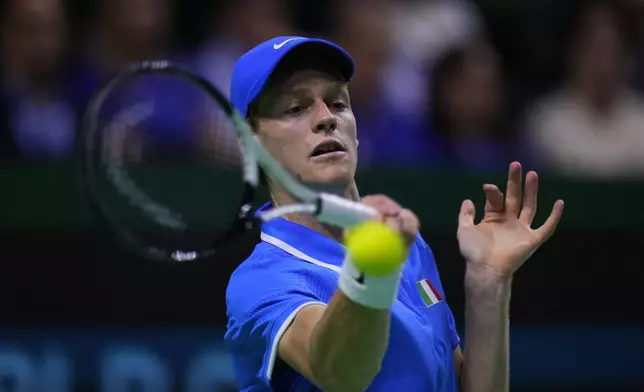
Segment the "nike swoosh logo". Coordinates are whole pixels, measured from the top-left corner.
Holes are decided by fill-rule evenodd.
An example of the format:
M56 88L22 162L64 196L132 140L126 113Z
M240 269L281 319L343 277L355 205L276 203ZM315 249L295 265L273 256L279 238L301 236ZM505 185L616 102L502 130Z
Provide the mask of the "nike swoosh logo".
M284 46L287 43L291 41L296 40L303 39L301 38L290 38L278 44L274 44L273 47L273 49L277 50Z

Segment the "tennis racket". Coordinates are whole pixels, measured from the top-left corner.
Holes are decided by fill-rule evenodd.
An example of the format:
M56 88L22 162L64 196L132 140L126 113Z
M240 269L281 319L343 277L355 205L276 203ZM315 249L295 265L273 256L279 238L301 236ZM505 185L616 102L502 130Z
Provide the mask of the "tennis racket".
M92 208L122 243L144 257L158 261L182 262L211 257L237 237L261 223L287 214L300 213L310 214L322 222L346 228L377 216L375 209L332 194L315 192L298 181L273 158L254 136L253 131L220 91L204 78L187 69L167 61L146 61L126 67L102 87L88 104L81 135L82 181ZM269 176L300 202L254 213L257 191L260 186L260 167Z

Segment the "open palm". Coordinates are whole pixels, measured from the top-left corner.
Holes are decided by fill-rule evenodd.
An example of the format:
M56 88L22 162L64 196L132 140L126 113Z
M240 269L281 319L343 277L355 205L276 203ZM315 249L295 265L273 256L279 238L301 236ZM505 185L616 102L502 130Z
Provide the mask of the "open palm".
M534 172L529 172L526 176L525 193L523 189L521 164L514 162L510 165L505 197L496 185L484 184L483 189L486 194L485 213L483 219L476 225L474 221L475 209L473 201L465 200L461 206L457 236L461 253L470 265L491 269L502 278L509 278L554 232L563 212L563 200L557 200L550 215L544 224L535 230L531 226L536 212L538 189L538 175Z

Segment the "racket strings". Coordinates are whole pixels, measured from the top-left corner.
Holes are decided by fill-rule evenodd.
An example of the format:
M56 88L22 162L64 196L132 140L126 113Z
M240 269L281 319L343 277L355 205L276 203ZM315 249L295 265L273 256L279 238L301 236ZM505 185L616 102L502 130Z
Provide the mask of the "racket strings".
M200 85L173 72L138 74L118 81L103 95L104 99L90 111L92 118L87 153L92 162L87 176L100 206L100 212L125 240L143 253L159 258L188 260L212 251L216 239L227 238L229 232L245 229L232 224L237 222L241 204L247 199L243 171L243 155L236 135L234 123L221 105Z
M154 107L152 102L142 102L118 112L113 120L107 123L104 130L98 137L102 138L101 144L102 148L101 150L103 162L110 165L116 165L121 166L126 163L130 163L141 162L143 158L143 142L141 138L141 133L137 129L137 125L154 114Z
M212 110L212 107L209 108L205 106L200 110L199 135L199 143L206 155L206 159L215 164L231 168L238 168L242 165L243 159L243 155L236 134L232 128L233 126L228 116L222 110Z

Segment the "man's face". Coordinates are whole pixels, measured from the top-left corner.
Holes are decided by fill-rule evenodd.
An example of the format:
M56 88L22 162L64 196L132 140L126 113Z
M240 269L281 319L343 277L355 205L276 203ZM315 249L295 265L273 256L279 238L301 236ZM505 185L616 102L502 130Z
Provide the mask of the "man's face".
M267 87L258 105L257 134L261 142L276 159L301 180L311 185L339 189L346 188L353 180L357 164L356 122L350 104L347 84L323 72L310 69L304 69L295 72L278 84Z

